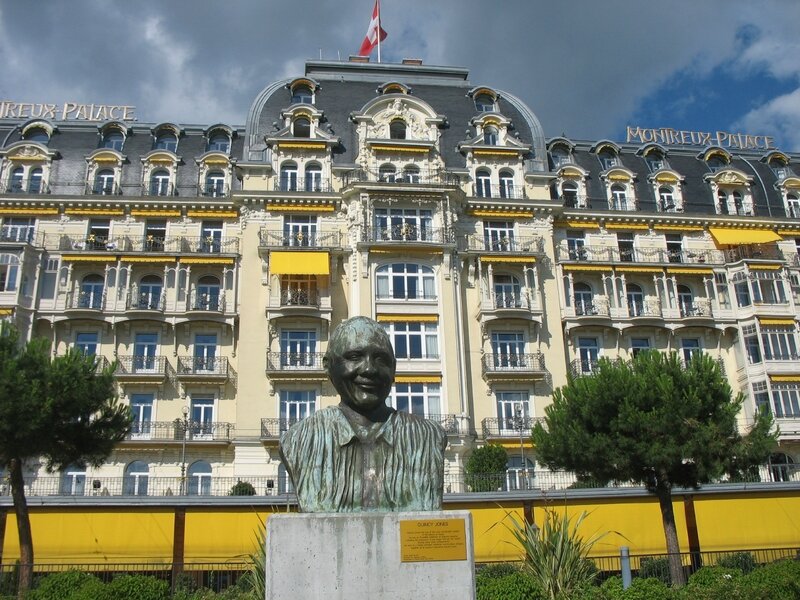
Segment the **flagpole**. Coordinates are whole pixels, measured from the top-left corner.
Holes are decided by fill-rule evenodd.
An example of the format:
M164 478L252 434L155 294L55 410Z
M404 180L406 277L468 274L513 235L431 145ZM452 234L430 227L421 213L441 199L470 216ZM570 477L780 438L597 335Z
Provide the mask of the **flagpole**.
M380 6L380 0L376 0L377 12L377 38L378 42L377 46L378 52L378 63L381 63L381 29Z

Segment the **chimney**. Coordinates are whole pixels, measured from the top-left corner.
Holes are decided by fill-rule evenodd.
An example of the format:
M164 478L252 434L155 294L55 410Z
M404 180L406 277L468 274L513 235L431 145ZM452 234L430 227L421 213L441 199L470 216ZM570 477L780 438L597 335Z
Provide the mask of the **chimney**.
M349 62L358 63L369 63L369 56L351 55L349 57Z

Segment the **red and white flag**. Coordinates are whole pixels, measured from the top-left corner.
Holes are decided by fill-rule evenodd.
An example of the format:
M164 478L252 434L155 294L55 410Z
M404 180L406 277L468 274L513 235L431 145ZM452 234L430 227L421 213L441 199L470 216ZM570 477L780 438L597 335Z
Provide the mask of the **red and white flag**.
M376 0L366 35L358 53L359 56L369 56L373 49L377 46L387 37L387 33L382 28L380 22L380 11L379 0Z

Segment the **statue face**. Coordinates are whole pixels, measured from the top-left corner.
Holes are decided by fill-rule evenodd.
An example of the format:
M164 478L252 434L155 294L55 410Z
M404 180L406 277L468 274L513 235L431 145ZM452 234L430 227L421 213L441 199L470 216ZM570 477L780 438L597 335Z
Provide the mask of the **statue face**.
M394 377L396 363L393 351L381 329L375 330L379 326L367 324L365 327L357 326L348 327L338 335L331 349L330 357L326 357L325 366L332 383L340 395L343 402L358 412L367 413L383 406L389 394Z

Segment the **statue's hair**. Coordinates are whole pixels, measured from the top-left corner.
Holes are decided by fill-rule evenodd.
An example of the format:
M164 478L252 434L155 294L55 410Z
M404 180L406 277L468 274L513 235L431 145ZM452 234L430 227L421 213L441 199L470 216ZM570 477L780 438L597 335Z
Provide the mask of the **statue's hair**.
M363 327L368 328L369 333L373 334L379 338L385 343L386 347L392 350L392 357L394 353L390 337L377 321L363 316L357 316L346 320L337 325L332 332L329 339L328 347L325 354L325 359L330 359L341 342L347 332L353 329L357 329Z

